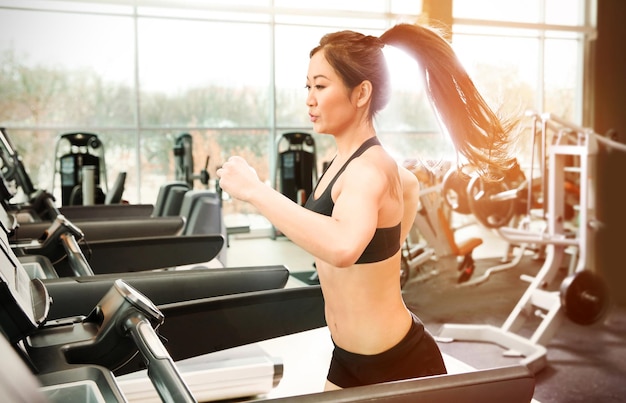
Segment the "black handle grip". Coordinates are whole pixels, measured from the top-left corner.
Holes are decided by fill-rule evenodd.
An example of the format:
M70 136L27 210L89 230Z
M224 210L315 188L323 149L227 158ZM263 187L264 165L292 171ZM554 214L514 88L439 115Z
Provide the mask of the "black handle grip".
M141 312L133 312L124 322L124 327L136 344L146 363L149 377L152 383L163 401L175 403L184 402L197 402L176 367L173 361L149 321Z

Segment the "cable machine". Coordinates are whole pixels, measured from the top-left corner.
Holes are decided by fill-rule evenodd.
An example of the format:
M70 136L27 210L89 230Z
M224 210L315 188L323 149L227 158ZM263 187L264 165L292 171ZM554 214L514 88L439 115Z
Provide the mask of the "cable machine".
M198 179L205 187L208 186L209 180L209 175L207 170L210 156L207 156L204 167L199 174L194 174L194 165L192 145L193 141L191 134L187 133L182 133L176 138L173 150L176 168L176 180L188 183L190 189L193 189L193 183L195 179Z
M73 132L60 135L55 146L55 170L51 187L55 189L55 180L58 172L61 180L62 206L83 204L81 188L83 183L84 173L93 171L94 204L104 204L105 198L105 193L108 189L104 151L104 145L95 133ZM104 185L104 191L101 187L101 179Z
M277 153L276 174L274 180L276 189L289 198L300 205L304 205L307 199L314 189L317 179L317 171L316 150L314 138L311 134L299 132L289 132L284 134L276 141ZM274 228L274 236L278 235L277 230Z

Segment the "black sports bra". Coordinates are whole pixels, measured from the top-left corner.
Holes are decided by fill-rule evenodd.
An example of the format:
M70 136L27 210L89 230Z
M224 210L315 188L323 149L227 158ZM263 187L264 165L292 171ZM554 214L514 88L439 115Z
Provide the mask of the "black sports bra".
M377 228L372 239L356 262L357 264L378 262L386 259L394 255L400 248L401 222L395 226L386 228ZM328 185L320 197L316 199L314 195L316 187L307 200L304 207L310 210L331 217L334 205L331 195L332 188L337 179L343 172L349 163L360 155L369 148L375 145L381 145L376 136L372 137L364 142L348 159ZM321 179L325 173L319 178Z

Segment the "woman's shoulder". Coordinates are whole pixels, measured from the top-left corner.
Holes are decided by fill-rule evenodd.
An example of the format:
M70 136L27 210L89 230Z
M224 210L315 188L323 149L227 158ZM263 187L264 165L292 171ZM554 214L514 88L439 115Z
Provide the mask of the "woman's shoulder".
M415 174L405 167L401 165L398 165L398 169L402 185L405 191L410 191L419 192L419 185L420 187L419 181Z
M371 147L360 156L351 161L346 168L350 175L366 175L373 179L380 175L381 178L387 177L391 174L394 174L397 169L397 164L389 154L380 147Z

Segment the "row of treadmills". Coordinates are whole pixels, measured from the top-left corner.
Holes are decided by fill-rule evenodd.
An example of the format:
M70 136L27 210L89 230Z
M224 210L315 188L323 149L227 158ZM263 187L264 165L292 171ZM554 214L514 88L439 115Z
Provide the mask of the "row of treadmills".
M0 181L0 331L0 397L9 402L112 402L143 401L123 390L122 383L136 380L147 384L163 402L189 402L248 397L260 399L280 383L283 372L281 360L260 356L242 360L224 360L203 373L212 378L191 382L179 362L196 357L208 356L263 341L325 327L323 297L319 286L285 287L290 274L286 266L228 267L224 258L225 234L214 195L187 189L172 190L182 209L173 207L160 192L156 205L109 205L56 207L51 194L34 190L4 130L0 130L0 150L3 166ZM534 375L525 366L519 365L325 392L263 399L267 401L312 402L530 402L534 391ZM10 203L18 186L30 197L27 203ZM207 389L240 384L240 392L231 387L227 396ZM178 215L161 214L157 211L168 203ZM210 220L213 228L189 229L188 225L207 225ZM265 385L257 391L245 382Z

